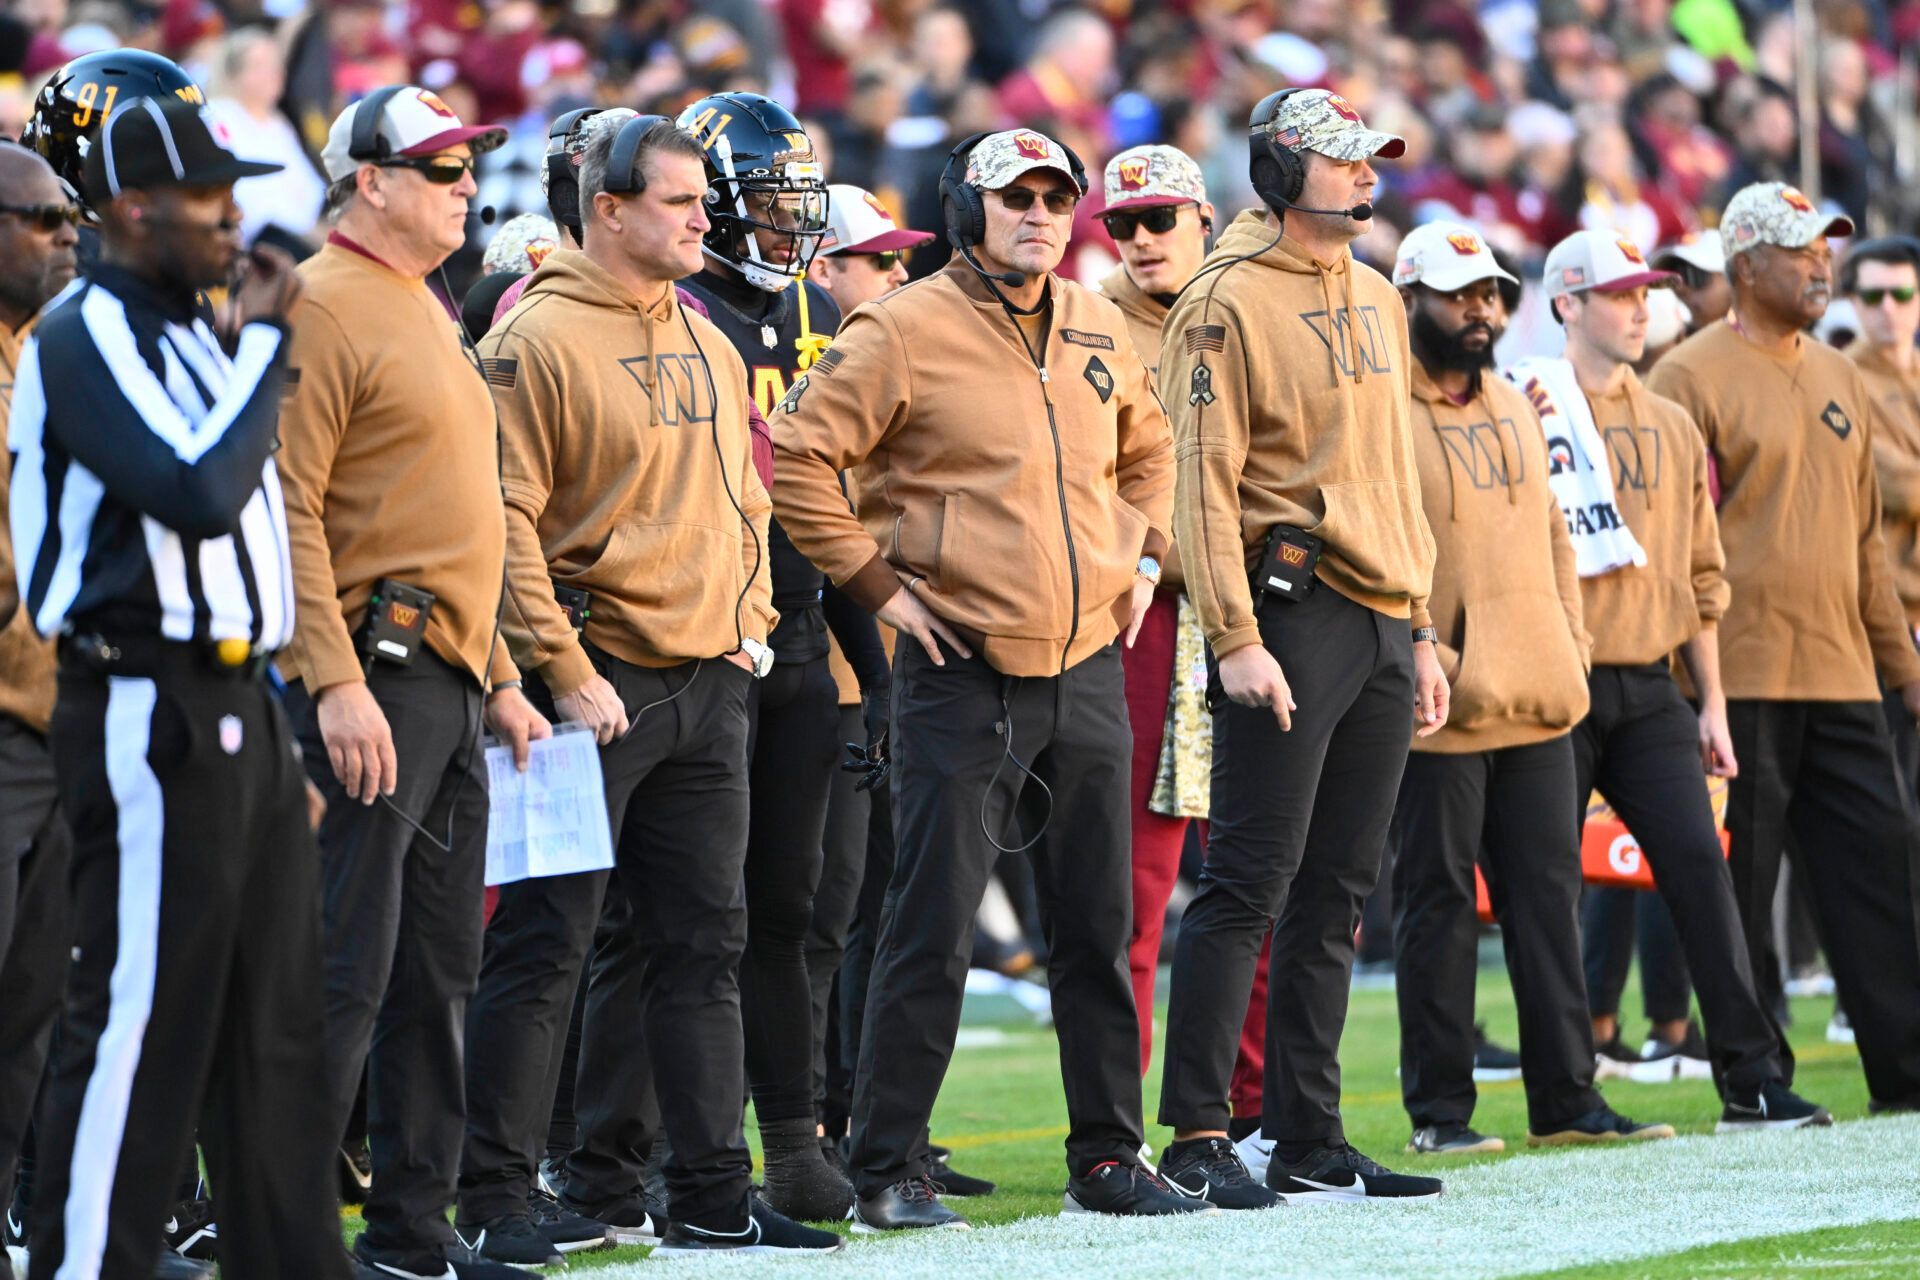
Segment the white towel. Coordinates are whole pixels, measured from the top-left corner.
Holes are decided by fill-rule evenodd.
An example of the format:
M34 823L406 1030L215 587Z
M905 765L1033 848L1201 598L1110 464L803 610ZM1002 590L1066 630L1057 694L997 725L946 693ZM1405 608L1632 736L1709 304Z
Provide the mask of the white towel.
M1567 519L1580 577L1594 577L1628 565L1645 566L1648 557L1619 513L1606 450L1571 363L1563 358L1523 357L1504 372L1528 396L1539 415L1547 440L1550 486Z

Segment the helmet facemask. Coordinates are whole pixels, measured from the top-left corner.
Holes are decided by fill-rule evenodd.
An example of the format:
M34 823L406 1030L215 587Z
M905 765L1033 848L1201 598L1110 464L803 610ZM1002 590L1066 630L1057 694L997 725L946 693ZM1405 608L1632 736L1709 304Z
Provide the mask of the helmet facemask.
M737 173L724 134L717 141L712 160L721 173L711 183L705 200L713 227L705 242L708 256L727 265L756 287L774 293L783 292L804 276L826 230L828 199L823 170L809 149L802 158L777 157L771 168L758 168L744 174ZM772 233L785 250L783 262L762 254L759 234Z

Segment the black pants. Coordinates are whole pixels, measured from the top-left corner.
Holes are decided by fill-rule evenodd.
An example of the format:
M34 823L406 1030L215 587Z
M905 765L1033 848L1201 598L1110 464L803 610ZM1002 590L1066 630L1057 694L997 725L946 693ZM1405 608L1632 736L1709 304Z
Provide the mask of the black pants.
M1870 1095L1880 1103L1920 1103L1920 888L1913 803L1901 783L1881 704L1738 700L1728 708L1739 773L1730 790L1726 822L1732 838L1730 869L1752 971L1778 991L1779 965L1773 939L1772 906L1782 856L1792 849L1795 886L1807 896L1833 971L1838 993L1851 1019ZM1706 990L1697 959L1690 953L1705 1012Z
M1569 739L1565 735L1537 744L1466 754L1412 753L1406 766L1393 819L1396 988L1401 1028L1401 1087L1414 1127L1471 1120L1475 1104L1473 1019L1477 955L1474 867L1482 852L1490 899L1498 922L1519 1017L1521 1056L1531 1129L1547 1133L1603 1104L1593 1087L1594 1053L1579 953L1577 908L1581 879L1576 833L1566 820L1574 805L1574 762Z
M60 799L73 830L72 900L77 954L42 1120L32 1270L35 1280L70 1274L144 1280L152 1274L176 1176L192 1154L196 1123L220 1213L220 1258L229 1275L346 1277L332 1162L339 1135L326 1102L319 855L308 827L304 786L282 708L263 681L211 671L198 651L169 646L139 673L106 675L64 662L52 736Z
M23 722L0 713L0 1189L9 1188L41 1082L53 1026L66 985L72 930L68 881L72 842L58 802L54 763L46 738Z
M1679 935L1670 910L1659 894L1624 888L1593 886L1587 889L1581 905L1581 934L1590 1014L1617 1017L1636 946L1640 955L1643 1004L1648 1020L1655 1025L1688 1019L1692 1002L1692 985Z
M907 642L896 651L892 719L895 762L891 783L899 855L882 913L856 1081L851 1164L863 1196L924 1171L927 1125L955 1046L976 912L1000 853L993 844L1020 845L1047 824L1032 851L1051 955L1048 971L1069 1117L1068 1165L1077 1176L1108 1160L1133 1161L1141 1144L1137 1026L1126 956L1131 924L1129 781L1131 743L1117 642L1057 677L1015 679L996 672L979 656L963 660L950 651L937 667L918 644Z
M840 1081L845 1110L844 1118L850 1134L853 1100L881 922L896 863L896 848L891 785L868 792L869 810L864 848L864 864L852 921L847 934L846 953L840 967L836 1005L841 1074L833 1078Z
M1892 742L1900 777L1912 798L1920 787L1920 730L1905 706L1900 689L1883 687L1883 703L1886 722Z
M1214 754L1207 861L1176 941L1159 1123L1181 1130L1225 1130L1230 1116L1229 1083L1261 943L1272 929L1263 1113L1266 1136L1290 1142L1342 1142L1338 1050L1347 1010L1356 921L1375 882L1412 734L1413 667L1409 624L1358 605L1323 584L1305 602L1262 602L1258 611L1262 639L1283 668L1298 707L1285 734L1272 711L1219 700L1214 717Z
M851 1111L852 1059L841 1051L839 1014L834 997L862 893L872 806L869 792L856 790L861 775L836 768L832 775L823 845L823 863L806 940L806 961L812 1004L813 1062L816 1110L829 1135L842 1135ZM835 742L864 744L866 731L860 706L840 706Z
M367 805L348 797L334 774L319 727L317 703L297 684L286 695L309 775L329 802L320 830L325 892L328 1099L336 1141L344 1134L365 1070L368 1138L373 1178L357 1249L371 1257L394 1261L441 1256L454 1239L445 1213L453 1201L464 1121L464 1022L480 959L488 792L484 756L475 746L481 730L481 690L473 677L424 650L409 667L376 661L367 684L390 725L399 772L391 800Z
M823 862L823 837L838 745L837 692L825 656L805 663L777 663L765 680L756 683L752 713L750 792L751 815L745 873L749 941L739 973L748 1080L759 1123L815 1119L813 996L807 965L807 938Z
M738 975L746 929L742 879L747 833L747 704L753 677L721 658L662 669L637 668L589 648L598 672L613 684L633 720L628 735L600 750L609 819L617 833L616 870L532 879L503 887L492 927L508 929L483 981L483 1018L474 1019L473 1098L461 1193L461 1215L477 1221L523 1205L550 1117L553 1056L565 1034L582 959L593 946L574 1097L577 1144L563 1171L569 1196L592 1204L637 1190L652 1106L649 1065L674 1155L666 1170L676 1219L735 1229L745 1203L751 1165L741 1126L744 1074ZM548 699L529 679L536 706Z
M1746 1090L1785 1076L1790 1055L1783 1032L1761 999L1743 946L1733 883L1714 822L1700 761L1697 720L1662 661L1640 666L1598 666L1589 674L1590 712L1574 732L1577 794L1583 799L1597 789L1637 840L1677 929L1689 973L1696 986L1716 1082ZM1583 803L1574 814L1575 831L1584 820ZM1748 763L1735 744L1743 776Z

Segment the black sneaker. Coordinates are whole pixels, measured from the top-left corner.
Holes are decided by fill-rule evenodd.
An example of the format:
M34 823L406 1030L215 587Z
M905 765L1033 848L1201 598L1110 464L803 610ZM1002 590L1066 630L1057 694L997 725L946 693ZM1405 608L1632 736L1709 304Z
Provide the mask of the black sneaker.
M536 1228L562 1255L611 1247L614 1242L609 1225L565 1209L552 1194L536 1187L529 1195L529 1216Z
M616 1245L656 1244L664 1238L669 1225L663 1212L659 1212L642 1191L636 1190L625 1196L599 1202L584 1202L569 1196L563 1188L555 1199L562 1208L590 1221L606 1225Z
M1769 1081L1748 1094L1728 1090L1721 1119L1716 1126L1716 1133L1747 1132L1775 1129L1831 1126L1834 1119L1825 1108L1800 1097L1779 1081Z
M1610 1040L1596 1045L1594 1082L1610 1080L1626 1080L1648 1084L1671 1082L1675 1078L1677 1065L1671 1058L1649 1062L1622 1041L1617 1031Z
M1529 1130L1527 1141L1529 1146L1592 1145L1628 1141L1646 1141L1668 1139L1675 1137L1675 1129L1667 1123L1639 1123L1604 1106L1540 1134Z
M1483 1135L1465 1123L1450 1122L1416 1128L1406 1148L1409 1153L1424 1155L1454 1155L1503 1152L1505 1148L1504 1140L1496 1136Z
M1711 1080L1713 1075L1711 1059L1706 1044L1697 1024L1690 1019L1683 1039L1677 1043L1670 1043L1650 1033L1641 1050L1642 1061L1648 1063L1668 1063L1674 1070L1673 1078L1683 1080Z
M218 1231L212 1200L196 1199L177 1203L163 1227L163 1237L167 1249L179 1256L202 1261L217 1261Z
M927 1176L903 1180L870 1197L857 1198L854 1206L852 1232L859 1234L873 1234L901 1230L924 1229L970 1229L971 1224L961 1215L940 1203L940 1188Z
M1142 1166L1108 1161L1094 1167L1086 1176L1070 1178L1063 1200L1062 1215L1096 1213L1123 1216L1171 1216L1180 1214L1217 1212L1216 1206L1172 1187Z
M25 1250L29 1247L26 1226L28 1214L22 1188L17 1188L4 1214L0 1214L0 1248Z
M1522 1074L1521 1060L1518 1053L1488 1040L1483 1022L1474 1025L1475 1041L1472 1078L1479 1083L1503 1082L1520 1079Z
M1271 1208L1281 1204L1277 1194L1252 1178L1229 1138L1212 1138L1171 1145L1157 1170L1159 1177L1177 1191L1227 1210L1255 1210Z
M365 1203L370 1193L372 1178L370 1154L365 1137L347 1142L338 1149L337 1158L340 1197L343 1204L354 1205Z
M1267 1183L1285 1202L1361 1202L1372 1199L1427 1200L1437 1198L1444 1188L1441 1179L1394 1173L1346 1144L1336 1147L1319 1148L1298 1162L1287 1163L1275 1151L1266 1176Z
M450 1246L459 1256L449 1258L433 1252L397 1254L375 1254L367 1251L357 1239L352 1252L354 1264L359 1274L373 1280L539 1280L538 1273L487 1259L473 1257L469 1251L458 1246Z
M942 1195L959 1198L988 1196L995 1192L996 1184L990 1181L958 1172L947 1162L951 1152L944 1148L931 1147L927 1162L927 1177L934 1182Z
M725 1252L741 1254L785 1253L825 1254L838 1251L846 1246L843 1238L832 1232L810 1227L791 1221L757 1198L750 1197L747 1222L738 1230L716 1230L677 1221L670 1225L662 1242L653 1252L652 1258Z
M455 1233L458 1244L470 1254L472 1259L533 1266L559 1265L563 1260L558 1249L535 1226L528 1213L506 1215L481 1223L456 1224Z

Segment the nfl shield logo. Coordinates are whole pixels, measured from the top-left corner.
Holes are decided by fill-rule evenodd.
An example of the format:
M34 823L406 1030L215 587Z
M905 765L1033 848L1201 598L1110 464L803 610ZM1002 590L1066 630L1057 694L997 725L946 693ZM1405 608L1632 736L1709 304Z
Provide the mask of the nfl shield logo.
M219 722L219 742L223 751L230 756L237 755L241 748L243 740L243 725L241 719L234 715L224 715Z

